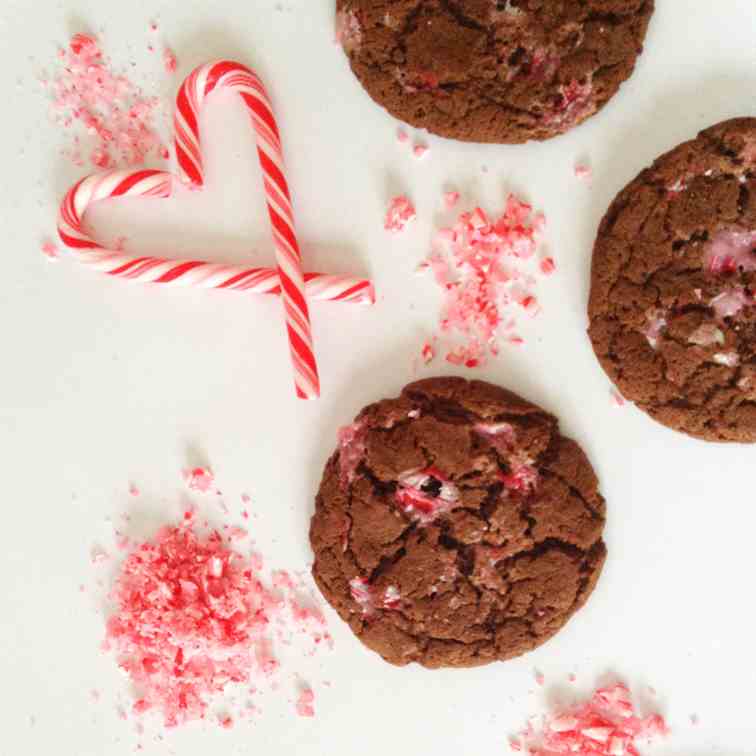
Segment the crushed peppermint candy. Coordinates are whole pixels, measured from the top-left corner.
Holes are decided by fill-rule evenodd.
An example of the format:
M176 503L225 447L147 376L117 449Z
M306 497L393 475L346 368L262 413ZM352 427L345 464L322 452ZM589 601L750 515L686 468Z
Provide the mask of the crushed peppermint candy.
M441 333L463 342L448 349L444 359L453 364L473 368L484 364L489 355L496 356L499 352L499 342L503 331L509 331L502 339L511 345L522 345L523 339L510 330L515 327L517 315L522 312L535 316L541 309L532 289L536 281L534 271L549 275L553 270L539 266L535 259L538 245L545 229L545 217L511 194L501 215L490 218L481 207L462 213L453 227L441 229L436 235L432 252L422 268L431 272L444 293L444 305L440 325Z
M248 683L257 666L270 673L275 668L266 653L258 659L257 648L263 649L264 632L272 617L280 611L280 601L264 587L248 558L230 549L220 533L200 536L190 521L180 526L163 528L151 539L135 546L122 565L111 594L117 608L108 621L106 648L114 652L120 666L140 693L132 709L138 715L154 709L161 714L166 727L173 727L204 718L213 699L224 691L228 683Z
M430 148L426 145L417 144L413 149L413 155L418 159L423 159L428 153Z
M388 208L384 225L385 230L397 233L403 231L409 223L415 220L416 216L416 211L414 206L406 196L402 195L392 199Z
M756 271L756 231L725 231L718 232L707 245L704 254L704 264L707 271L715 275L734 273L738 271Z
M119 568L110 595L114 608L108 620L104 650L112 653L132 684L135 697L131 712L138 717L153 711L161 716L164 726L170 728L207 718L211 709L245 686L251 694L258 689L258 681L271 681L275 690L274 675L281 669L269 636L272 628L283 643L294 630L313 640L312 654L323 643L333 646L325 618L306 586L282 569L272 574L272 588L265 587L261 574L263 560L257 553L242 554L234 544L239 530L225 524L221 530L209 531L206 521L200 529L194 509L187 511L181 524L160 529L153 537L143 542L127 542L128 555ZM215 718L220 727L231 728L235 720L227 713ZM100 547L92 548L92 561L98 563L109 557ZM249 715L255 707L248 703L239 715Z
M559 754L572 754L576 756L638 756L637 744L641 741L648 741L667 734L668 729L664 720L658 713L642 717L636 713L629 690L625 684L618 684L596 690L588 701L553 713L544 717L542 733L537 733L531 724L518 737L510 739L510 748L517 752L525 752L532 756L555 756Z
M338 12L336 16L335 37L335 42L340 45L348 53L356 50L360 47L362 40L362 28L359 20L355 12L351 9Z
M359 421L348 426L342 427L338 433L340 482L345 489L353 482L358 467L365 455L367 430L366 425Z
M51 95L54 122L65 130L81 127L81 134L74 133L72 143L64 152L76 165L84 165L87 159L98 168L142 165L151 153L160 151L162 144L154 125L159 98L147 97L142 90L124 75L116 72L102 51L96 38L85 34L75 34L66 49L59 50L60 71L50 78L43 76L41 82ZM83 145L82 135L91 146L87 150Z
M409 136L407 132L403 127L399 127L397 131L397 141L400 143L407 143L409 140Z
M593 177L593 172L590 166L583 164L577 164L574 169L574 173L575 177L584 182L590 185L592 181Z
M460 495L459 488L434 467L423 470L410 470L401 474L398 479L398 488L395 495L396 500L402 510L409 516L422 524L427 524L444 512L448 511L459 501Z

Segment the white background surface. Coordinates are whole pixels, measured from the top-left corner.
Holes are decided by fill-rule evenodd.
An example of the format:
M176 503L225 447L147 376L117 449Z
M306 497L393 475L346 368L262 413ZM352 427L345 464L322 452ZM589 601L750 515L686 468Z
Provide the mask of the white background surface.
M598 222L613 195L655 156L717 120L756 111L756 5L750 0L660 0L636 74L604 112L565 138L523 147L472 146L428 138L432 152L419 164L395 138L396 124L364 95L332 40L333 0L90 2L3 0L0 4L0 88L6 100L0 120L2 263L0 302L0 457L3 466L0 559L0 754L129 755L140 742L147 754L468 754L507 754L506 740L575 671L583 693L607 672L655 689L675 734L650 753L692 756L755 754L753 636L754 449L700 444L658 427L631 406L617 410L584 333L590 251ZM210 462L234 513L244 490L253 494L254 539L271 566L305 570L311 560L306 531L319 474L338 429L369 401L393 394L414 377L411 360L438 316L436 285L411 273L427 251L442 189L451 186L493 211L511 188L527 195L549 217L548 244L560 271L539 289L546 311L532 324L525 349L507 352L478 374L522 393L560 416L564 430L584 445L596 466L609 507L607 538L611 558L593 599L556 639L524 659L469 671L432 672L391 668L361 647L329 611L336 650L304 661L291 649L279 691L266 699L262 716L229 732L200 724L155 742L151 723L142 738L116 716L115 700L128 700L126 681L98 648L105 627L88 550L94 542L110 545L113 518L128 510L143 533L176 516L183 490L178 471L189 463ZM70 138L52 127L36 74L54 69L56 47L77 30L95 31L117 67L136 61L135 75L147 91L171 100L180 81L195 65L223 55L255 66L271 88L282 132L307 268L371 274L381 296L375 309L315 304L312 316L325 396L310 405L294 400L279 303L240 295L145 288L107 280L64 261L51 266L39 251L41 238L53 231L57 201L81 172L59 154ZM208 138L226 145L210 152L208 193L168 208L122 207L97 211L97 226L129 237L134 250L191 251L215 259L272 259L251 139L241 109L232 101L210 109L204 124ZM416 199L420 220L399 239L381 230L386 202L399 189ZM146 49L152 17L180 59L179 73L171 79ZM293 716L294 670L315 686L317 717L308 721ZM592 189L574 179L572 169L578 159L589 159L596 174ZM532 682L535 667L547 674L544 690ZM138 499L128 497L129 480L144 491ZM454 371L440 364L419 374Z

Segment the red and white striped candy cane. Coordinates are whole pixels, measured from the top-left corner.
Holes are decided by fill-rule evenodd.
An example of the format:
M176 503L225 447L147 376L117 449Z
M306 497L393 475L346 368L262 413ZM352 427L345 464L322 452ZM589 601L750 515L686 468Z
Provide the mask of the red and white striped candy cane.
M319 378L313 350L307 299L374 303L374 291L370 281L346 277L303 273L300 253L295 233L290 195L285 175L279 134L266 91L260 79L245 66L231 61L218 61L197 68L183 84L179 92L175 117L176 147L181 180L196 187L203 186L204 178L198 120L199 111L208 95L217 89L229 89L238 93L249 110L254 127L277 258L277 270L151 257L132 257L119 251L105 249L83 231L82 222L87 208L93 202L112 197L137 196L167 197L171 195L173 175L159 171L114 171L84 178L68 192L61 207L59 225L60 238L76 255L78 260L109 275L144 282L246 291L256 293L279 294L283 298L297 393L302 399L319 397Z
M82 222L85 212L94 202L117 197L170 197L175 177L169 173L153 170L126 170L92 175L78 182L67 194L61 206L58 226L59 236L79 262L108 275L136 282L239 291L255 294L281 295L281 288L277 270L191 260L182 260L143 256L136 257L121 251L104 248L83 229ZM367 280L308 272L305 276L307 298L316 301L330 301L371 304L375 301L373 285Z

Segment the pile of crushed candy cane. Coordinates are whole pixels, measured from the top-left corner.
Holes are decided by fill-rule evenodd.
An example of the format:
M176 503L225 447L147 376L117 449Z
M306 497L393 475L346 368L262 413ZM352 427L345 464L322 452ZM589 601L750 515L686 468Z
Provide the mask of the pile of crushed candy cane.
M149 97L124 74L115 71L110 61L104 54L96 38L86 34L75 34L68 45L58 51L59 67L54 76L42 76L41 83L50 94L54 121L61 128L72 131L72 145L63 152L77 165L84 165L88 162L101 169L141 165L152 153L164 159L169 157L168 149L162 142L154 125L160 105L158 97ZM175 70L175 56L166 50L166 71ZM85 135L83 142L79 132Z
M516 332L519 315L536 316L541 310L534 291L538 275L549 276L557 269L551 257L538 258L538 252L546 222L543 213L534 211L532 206L510 194L501 213L491 218L480 206L469 212L462 212L454 224L437 232L431 254L420 266L419 271L431 270L444 295L440 329L441 335L456 344L446 349L445 359L452 364L472 368L483 365L488 356L498 356L502 342L518 347L525 342ZM422 356L427 365L436 356L438 335L423 345ZM459 200L459 193L449 192L444 195L445 206L450 210Z
M648 741L667 734L668 729L664 720L659 714L651 714L642 718L635 710L630 692L626 685L618 683L612 686L600 688L585 702L556 712L544 718L543 729L540 733L531 725L517 737L510 740L510 747L513 751L526 753L530 756L555 756L559 754L571 754L575 756L638 756L637 744L641 741Z
M238 526L224 525L218 530L198 521L195 509L189 508L180 524L165 527L144 542L133 542L119 533L119 546L127 552L109 594L114 609L108 619L104 649L112 653L137 692L131 713L137 717L155 711L169 728L208 718L211 706L227 706L226 696L240 690L249 698L262 682L273 680L281 665L273 653L271 632L276 624L278 638L287 643L293 631L304 633L313 641L313 648L332 644L324 616L305 587L284 570L272 573L271 587L266 587L261 576L263 558L241 544L250 534ZM218 494L211 471L198 467L184 474L189 489L200 493ZM314 716L314 692L302 684L294 707L299 716ZM217 717L217 724L226 729L232 727L236 717L250 717L257 707L248 702L240 710ZM99 546L92 551L92 562L100 563L111 557ZM132 496L140 495L134 486Z

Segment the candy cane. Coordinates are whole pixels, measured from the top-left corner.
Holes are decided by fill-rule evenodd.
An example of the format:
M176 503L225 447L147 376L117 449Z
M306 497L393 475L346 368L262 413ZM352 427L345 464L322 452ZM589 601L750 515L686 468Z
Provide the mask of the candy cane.
M375 300L372 284L368 281L341 276L303 273L288 185L285 177L279 133L265 88L257 75L242 65L227 60L198 67L183 84L179 92L175 117L176 149L181 180L195 187L203 186L204 176L198 121L198 114L208 95L217 89L229 89L238 93L249 110L256 136L266 198L276 251L277 270L229 265L199 261L129 256L119 251L104 248L83 230L84 213L93 202L112 197L137 196L166 197L171 195L174 178L171 174L159 171L114 171L87 177L74 186L65 197L60 210L59 231L62 240L82 263L113 276L136 281L281 295L283 299L297 394L301 399L319 397L319 378L313 350L307 298L316 300L371 303Z
M95 202L115 197L171 197L174 176L169 173L152 170L114 171L90 176L80 181L68 192L61 206L58 230L61 238L78 262L108 275L136 282L240 291L256 294L281 294L281 287L277 270L190 260L180 260L143 256L137 257L103 247L83 229L82 220L86 211ZM307 298L316 301L334 301L369 304L375 301L373 286L370 281L344 276L335 276L318 273L305 274Z

